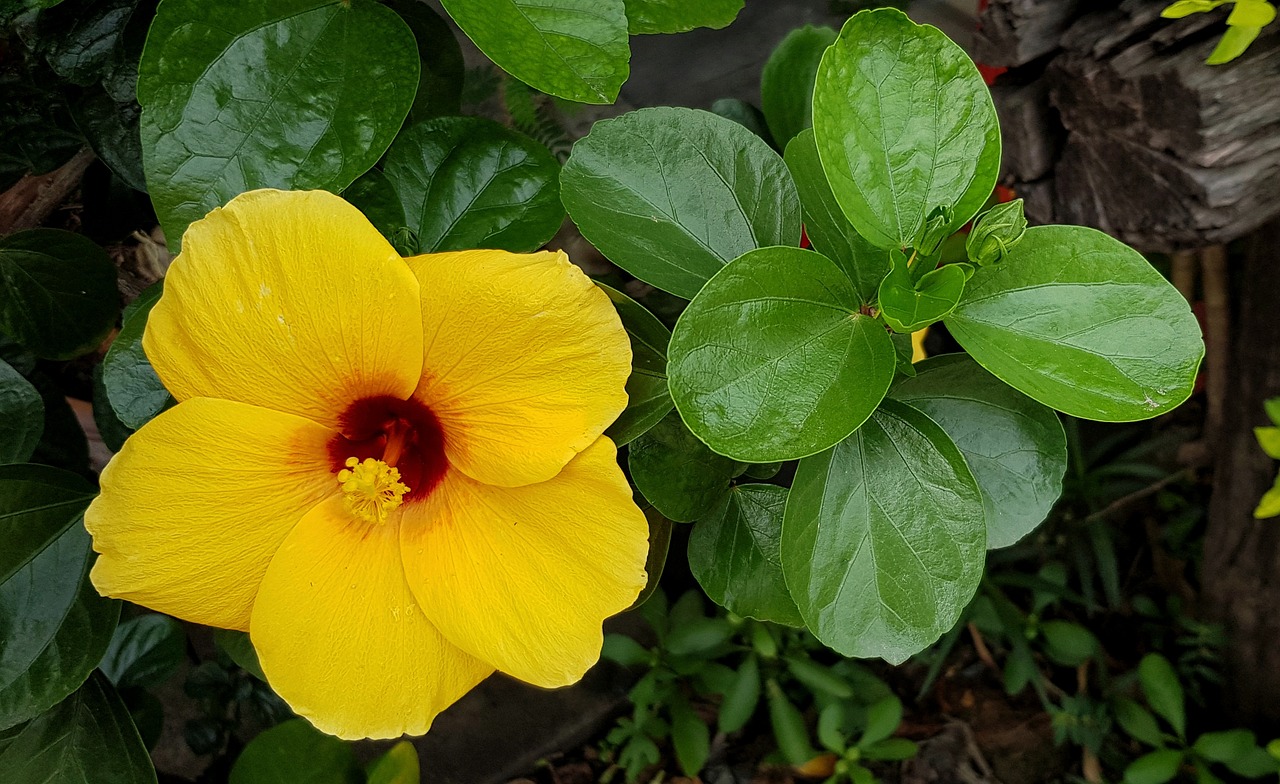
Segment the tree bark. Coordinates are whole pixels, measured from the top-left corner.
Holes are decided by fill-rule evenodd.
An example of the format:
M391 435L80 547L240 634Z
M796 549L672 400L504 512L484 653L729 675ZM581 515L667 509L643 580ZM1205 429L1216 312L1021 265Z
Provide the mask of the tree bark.
M1225 652L1227 700L1242 719L1280 719L1280 580L1280 520L1254 520L1252 511L1275 477L1276 464L1262 452L1254 437L1253 427L1267 424L1262 401L1280 394L1280 319L1276 319L1274 299L1280 288L1280 223L1271 223L1248 240L1245 260L1233 268L1237 307L1229 365L1232 388L1220 432L1206 434L1216 445L1216 462L1204 556L1203 601L1208 616L1224 625L1229 639Z

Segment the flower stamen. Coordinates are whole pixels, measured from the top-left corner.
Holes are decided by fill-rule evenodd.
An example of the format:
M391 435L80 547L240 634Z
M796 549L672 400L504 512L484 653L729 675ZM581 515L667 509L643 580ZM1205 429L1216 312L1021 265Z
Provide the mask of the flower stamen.
M347 509L358 518L370 523L385 523L389 513L402 504L404 495L410 491L409 487L402 483L399 470L385 461L367 458L362 461L355 457L349 457L345 462L345 468L338 472L337 478L342 488Z

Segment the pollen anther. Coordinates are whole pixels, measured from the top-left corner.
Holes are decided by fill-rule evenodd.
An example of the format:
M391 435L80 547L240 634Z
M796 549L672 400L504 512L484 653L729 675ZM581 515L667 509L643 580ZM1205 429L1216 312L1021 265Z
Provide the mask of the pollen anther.
M385 523L389 514L403 503L403 497L411 489L401 482L400 470L380 460L367 458L362 461L355 457L349 457L345 462L346 467L338 472L337 478L342 488L347 509L358 518L371 523Z

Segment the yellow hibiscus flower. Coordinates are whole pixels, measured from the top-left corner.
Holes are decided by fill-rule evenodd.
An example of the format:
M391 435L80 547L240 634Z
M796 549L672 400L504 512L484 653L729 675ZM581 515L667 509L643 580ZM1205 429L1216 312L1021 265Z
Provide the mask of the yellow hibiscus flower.
M135 433L101 474L101 492L84 516L99 556L91 576L97 590L197 623L248 631L270 684L294 710L328 733L348 738L426 733L436 715L497 669L538 687L558 687L577 681L600 655L603 619L630 606L645 583L647 527L603 431L625 407L630 343L606 295L560 253L453 252L402 259L356 208L328 193L260 190L244 194L190 226L147 325L142 345L160 378L179 402Z

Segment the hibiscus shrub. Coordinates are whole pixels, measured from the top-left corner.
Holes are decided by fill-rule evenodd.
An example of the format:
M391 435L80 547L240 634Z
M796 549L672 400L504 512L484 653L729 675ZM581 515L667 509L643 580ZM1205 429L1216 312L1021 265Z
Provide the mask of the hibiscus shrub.
M452 26L419 0L40 0L8 14L13 78L55 79L59 90L8 95L6 181L56 168L85 141L111 170L116 194L144 190L176 258L168 275L121 309L114 259L82 234L37 227L0 240L0 781L155 782L147 751L159 729L149 688L171 673L185 645L178 619L215 626L222 659L192 674L210 721L189 727L188 743L209 752L227 744L226 715L250 704L267 724L298 713L248 745L231 779L261 782L279 745L375 782L416 776L412 747L399 745L364 773L337 739L426 733L434 717L496 669L543 688L573 683L600 657L602 620L643 600L667 557L671 521L690 524L688 564L708 596L738 616L803 628L839 654L901 662L951 629L977 590L987 550L1014 544L1042 521L1061 492L1067 445L1057 412L1112 423L1160 416L1189 397L1204 348L1188 303L1136 252L1092 228L1027 225L1017 200L987 208L997 185L1002 142L993 104L973 62L940 32L889 8L854 14L841 31L808 27L787 37L764 69L762 107L648 108L597 122L564 161L541 142L492 120L460 115L465 66ZM743 0L443 0L443 9L485 55L529 88L571 102L610 104L628 75L629 36L728 25ZM53 371L93 365L95 422L115 455L98 482ZM561 228L566 216L626 277L593 283L560 252L538 252ZM941 323L966 351L913 362L913 335ZM121 598L160 611L120 623Z

